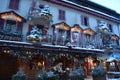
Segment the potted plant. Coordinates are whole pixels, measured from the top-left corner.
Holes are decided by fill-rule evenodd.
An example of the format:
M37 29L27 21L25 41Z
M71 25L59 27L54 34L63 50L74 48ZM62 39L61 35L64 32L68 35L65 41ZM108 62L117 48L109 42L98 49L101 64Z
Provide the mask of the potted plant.
M103 69L101 62L100 65L94 68L92 72L92 74L93 80L106 80L106 76L107 72Z
M49 71L51 72L46 72L44 67L41 72L38 74L37 79L38 80L58 80L59 78L59 76L55 74L53 73L55 72Z
M14 75L12 76L12 80L27 80L27 78L22 69L21 67L18 72Z
M72 73L71 72L69 76L70 80L84 80L85 76L84 70L81 68L76 68L78 69L74 69Z

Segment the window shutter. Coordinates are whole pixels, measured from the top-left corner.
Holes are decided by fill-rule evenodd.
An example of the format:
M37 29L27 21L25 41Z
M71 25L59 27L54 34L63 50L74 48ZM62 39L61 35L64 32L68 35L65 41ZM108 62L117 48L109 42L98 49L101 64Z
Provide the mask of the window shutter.
M62 20L65 20L65 11L62 11Z
M66 31L67 39L71 38L70 37L70 30L68 30Z
M100 20L97 20L97 26L99 26L100 22Z
M0 18L0 29L3 29L4 27L4 22L5 20Z
M23 32L22 31L23 23L22 22L18 22L17 25L17 31Z
M32 31L33 25L29 25L28 32L29 35L30 33L31 29Z
M61 10L59 10L59 19L61 20L65 20L65 11Z
M81 15L81 24L84 25L84 17L85 16Z
M12 9L14 4L13 5L14 1L15 0L10 0L9 4L9 8Z
M89 26L89 18L87 17L86 16L87 20L87 26Z
M10 0L9 4L9 8L12 9L18 10L19 4L19 0Z
M61 21L61 16L62 12L63 11L59 10L59 18Z
M19 0L15 0L14 3L14 9L17 10L18 10L19 6Z

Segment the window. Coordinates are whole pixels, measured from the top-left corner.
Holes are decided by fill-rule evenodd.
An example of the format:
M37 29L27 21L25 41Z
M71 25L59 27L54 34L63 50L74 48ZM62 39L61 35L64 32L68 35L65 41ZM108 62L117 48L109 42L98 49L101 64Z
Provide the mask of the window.
M87 26L89 26L89 20L87 16L81 16L81 24Z
M90 34L86 34L86 38L87 42L90 42L91 35Z
M17 29L16 24L16 22L14 21L8 20L7 19L6 24L5 30L12 33L16 32L16 27Z
M61 20L65 20L65 11L63 10L59 10L59 19Z
M111 33L112 31L113 33L112 26L111 24L108 24L108 27Z
M10 0L9 5L10 10L11 9L18 10L19 6L19 0Z

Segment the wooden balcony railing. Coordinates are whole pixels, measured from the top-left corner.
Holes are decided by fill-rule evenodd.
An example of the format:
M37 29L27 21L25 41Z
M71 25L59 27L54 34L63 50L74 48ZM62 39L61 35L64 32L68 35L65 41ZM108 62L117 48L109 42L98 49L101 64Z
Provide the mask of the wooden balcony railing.
M17 41L22 41L22 35L18 33L11 33L7 31L3 30L0 30L0 40L4 40Z

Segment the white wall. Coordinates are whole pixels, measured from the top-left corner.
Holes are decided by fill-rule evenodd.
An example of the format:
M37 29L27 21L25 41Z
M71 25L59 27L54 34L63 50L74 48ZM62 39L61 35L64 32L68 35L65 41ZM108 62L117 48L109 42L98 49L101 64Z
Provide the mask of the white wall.
M36 4L48 4L50 7L51 12L53 15L53 23L51 24L57 24L55 23L63 22L63 21L59 20L58 17L58 13L59 9L65 10L66 14L66 21L65 19L64 23L65 22L72 27L74 24L79 24L84 30L85 26L81 25L81 17L79 16L84 15L89 17L89 27L94 30L95 30L95 28L97 25L97 20L103 20L108 23L111 24L112 24L113 28L113 32L119 36L120 35L119 30L120 32L120 28L118 30L118 26L120 27L120 24L119 24L109 21L99 18L93 15L89 15L89 14L78 11L73 9L58 5L46 2L41 0L36 0L39 2ZM30 6L31 6L32 0L20 0L19 10L16 11L17 13L27 19ZM8 8L9 0L0 0L0 12L3 12L11 10L9 9ZM24 35L27 31L28 29L28 24L26 23L25 23L23 31Z

